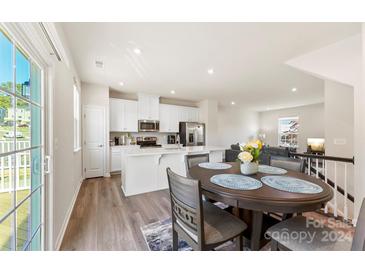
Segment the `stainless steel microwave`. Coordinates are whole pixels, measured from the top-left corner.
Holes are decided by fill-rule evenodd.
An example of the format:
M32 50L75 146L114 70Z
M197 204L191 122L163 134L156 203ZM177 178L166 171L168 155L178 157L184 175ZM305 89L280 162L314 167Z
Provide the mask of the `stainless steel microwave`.
M138 131L141 132L158 132L159 130L159 121L155 120L139 120L138 123Z

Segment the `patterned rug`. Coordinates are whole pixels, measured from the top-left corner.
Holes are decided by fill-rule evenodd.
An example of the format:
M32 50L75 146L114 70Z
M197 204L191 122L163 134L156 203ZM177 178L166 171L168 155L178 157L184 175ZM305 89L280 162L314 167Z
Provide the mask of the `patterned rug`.
M172 225L171 218L167 218L167 219L160 221L155 222L141 227L141 230L148 247L150 251L172 251ZM184 240L179 240L178 251L192 251L192 249ZM217 250L234 250L234 242L228 242L224 244L217 248Z
M167 219L160 221L155 222L141 227L141 230L150 251L172 251L172 225L171 218L167 218ZM191 251L192 249L185 241L179 240L179 251Z

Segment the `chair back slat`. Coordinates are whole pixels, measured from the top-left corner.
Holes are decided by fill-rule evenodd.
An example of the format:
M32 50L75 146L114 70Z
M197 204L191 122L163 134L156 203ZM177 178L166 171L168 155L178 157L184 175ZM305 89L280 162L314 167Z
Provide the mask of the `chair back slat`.
M298 159L289 158L287 159L275 159L275 158L270 160L270 165L275 167L282 168L288 170L300 172L304 172L304 160Z
M186 172L189 177L190 175L190 169L195 166L201 163L208 162L209 162L209 154L194 154L190 155L186 155L185 158Z
M201 214L202 202L201 197L200 182L197 180L186 178L172 172L170 168L167 168L167 173L169 184L171 203L172 210L173 220L176 220L179 224L185 226L183 227L196 235L200 232L201 218Z
M365 199L363 199L356 225L353 241L351 250L356 251L365 251Z

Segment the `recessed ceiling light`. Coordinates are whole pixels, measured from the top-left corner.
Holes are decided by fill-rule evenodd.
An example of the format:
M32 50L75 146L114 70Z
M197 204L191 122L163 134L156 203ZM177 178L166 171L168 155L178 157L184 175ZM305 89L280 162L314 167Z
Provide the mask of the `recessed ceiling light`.
M233 101L232 100L231 105L235 105L235 102Z
M210 75L214 74L214 69L212 68L207 70L208 74L210 74Z
M143 52L138 48L134 48L134 50L133 50L136 55L139 55Z
M175 94L175 90L171 90L170 92L171 94Z
M123 82L119 82L120 87L121 86L124 86L124 83Z
M296 92L297 91L297 87L296 89L295 87L291 89L292 92Z

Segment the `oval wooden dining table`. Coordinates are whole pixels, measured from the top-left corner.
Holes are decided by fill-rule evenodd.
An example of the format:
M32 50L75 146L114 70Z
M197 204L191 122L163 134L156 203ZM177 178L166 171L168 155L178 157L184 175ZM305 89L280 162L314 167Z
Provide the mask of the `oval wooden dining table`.
M287 214L300 213L317 210L324 207L326 203L332 199L333 195L332 189L326 184L319 179L300 172L288 171L284 176L288 176L305 180L321 186L323 191L317 194L311 194L295 193L278 190L264 184L260 188L253 190L239 190L223 187L210 182L211 177L218 174L240 174L240 164L237 162L230 162L231 168L227 169L209 169L196 166L192 167L189 172L191 177L200 181L202 188L202 192L207 198L224 203L236 208L236 215L241 217L239 208L249 212L251 217L250 232L251 230L251 250L259 250L263 224L263 212L271 212ZM260 181L262 177L271 175L272 174L260 173L249 176Z

